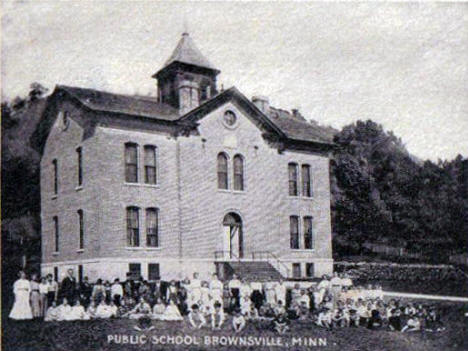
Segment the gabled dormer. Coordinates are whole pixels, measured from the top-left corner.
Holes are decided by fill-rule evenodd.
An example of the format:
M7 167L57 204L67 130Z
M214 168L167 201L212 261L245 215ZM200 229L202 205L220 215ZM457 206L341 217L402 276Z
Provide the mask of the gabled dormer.
M152 77L157 79L158 93L160 102L166 103L178 109L181 115L195 108L205 101L209 99L217 94L216 81L216 77L220 72L203 55L195 45L188 33L183 33L182 37L174 51L161 70L154 74Z

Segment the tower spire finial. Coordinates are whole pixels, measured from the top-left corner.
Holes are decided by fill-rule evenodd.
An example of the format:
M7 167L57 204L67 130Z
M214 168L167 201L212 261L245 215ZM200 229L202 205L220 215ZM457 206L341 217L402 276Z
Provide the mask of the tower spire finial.
M183 31L182 35L185 36L187 35L188 37L189 33L188 24L186 18L184 18L183 27Z

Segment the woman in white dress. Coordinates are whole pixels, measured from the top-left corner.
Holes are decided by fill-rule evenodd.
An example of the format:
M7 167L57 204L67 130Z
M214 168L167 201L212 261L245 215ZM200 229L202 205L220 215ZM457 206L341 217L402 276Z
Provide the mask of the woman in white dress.
M30 282L26 279L26 275L24 271L19 271L19 279L14 283L13 287L13 291L15 295L15 301L12 309L9 315L10 318L17 320L21 320L32 319L32 312L30 302L30 297L31 289Z
M169 321L179 321L183 320L183 317L182 317L178 308L174 301L174 300L171 299L166 307L166 308L162 317L162 320Z

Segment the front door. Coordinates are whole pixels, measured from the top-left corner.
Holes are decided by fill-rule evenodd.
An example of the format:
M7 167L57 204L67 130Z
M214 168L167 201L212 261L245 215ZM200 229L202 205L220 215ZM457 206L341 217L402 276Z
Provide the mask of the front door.
M243 244L242 221L240 216L235 213L229 213L224 217L223 224L223 235L224 257L227 259L234 259L243 258Z

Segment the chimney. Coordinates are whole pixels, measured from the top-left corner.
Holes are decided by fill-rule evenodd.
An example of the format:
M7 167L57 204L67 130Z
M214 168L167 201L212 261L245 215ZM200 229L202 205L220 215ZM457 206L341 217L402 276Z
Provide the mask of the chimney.
M261 110L264 114L269 113L269 101L268 97L258 95L252 97L252 101L259 110Z
M300 120L306 121L305 120L305 119L299 111L298 109L293 109L291 110L293 118Z

